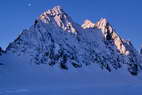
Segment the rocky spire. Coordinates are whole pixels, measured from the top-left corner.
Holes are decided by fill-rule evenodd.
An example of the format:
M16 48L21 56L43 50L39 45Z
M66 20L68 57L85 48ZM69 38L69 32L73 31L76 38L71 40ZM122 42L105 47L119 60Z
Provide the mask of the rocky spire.
M87 28L96 28L102 31L103 34L105 38L105 40L106 40L110 41L109 40L113 41L113 42L120 53L123 54L128 55L129 53L125 46L123 42L123 40L114 30L106 18L101 18L98 22L94 24L93 22L89 20L85 20L83 26L82 24L82 28L86 29Z
M123 42L123 40L115 31L110 24L106 18L103 18L99 20L95 25L95 27L101 30L104 35L107 41L108 40L112 40L114 43L116 47L119 51L122 55L123 54L128 55L129 53L125 46Z
M112 28L109 23L107 19L105 18L103 18L99 20L95 25L96 28L97 26L97 28L102 30L103 32L107 32L109 29L109 32L112 32Z
M82 28L86 29L87 28L94 28L95 26L95 24L91 21L89 20L85 20L83 26L82 24Z
M54 8L46 11L42 14L40 16L38 19L47 24L51 24L51 23L61 28L66 31L70 32L74 32L72 33L76 32L75 28L74 27L74 23L71 18L71 17L66 14L68 13L65 13L63 9L59 6L55 6Z

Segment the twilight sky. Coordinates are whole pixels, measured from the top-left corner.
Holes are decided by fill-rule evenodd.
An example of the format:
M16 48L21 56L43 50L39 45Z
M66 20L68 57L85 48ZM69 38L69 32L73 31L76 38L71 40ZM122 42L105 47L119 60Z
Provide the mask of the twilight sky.
M56 5L58 5L62 6L67 13L71 16L74 21L80 24L82 24L85 19L89 19L95 22L98 20L103 17L107 18L112 25L119 34L121 36L125 38L126 39L131 40L137 49L142 45L142 36L141 38L142 32L142 0L0 0L0 46L4 48L11 42L21 33L23 29L28 28L32 25L35 19L43 12L48 9L50 9Z

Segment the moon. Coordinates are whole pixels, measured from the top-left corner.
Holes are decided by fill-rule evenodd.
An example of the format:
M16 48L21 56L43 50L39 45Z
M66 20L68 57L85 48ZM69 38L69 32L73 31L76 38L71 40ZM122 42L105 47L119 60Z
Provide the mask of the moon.
M30 3L28 3L28 7L31 7L33 5Z

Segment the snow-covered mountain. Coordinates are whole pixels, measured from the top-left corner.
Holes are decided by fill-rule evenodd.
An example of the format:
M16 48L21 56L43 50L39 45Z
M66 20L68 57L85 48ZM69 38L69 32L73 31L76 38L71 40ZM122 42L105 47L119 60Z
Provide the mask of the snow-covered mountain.
M97 23L93 23L93 22L89 20L85 20L84 24L80 25L73 21L71 17L59 6L53 7L53 9L46 11L37 18L34 23L29 29L25 29L14 41L10 43L4 52L0 47L0 52L2 51L0 58L0 61L3 65L0 66L0 95L64 95L126 95L139 95L139 93L142 93L141 88L142 79L141 74L141 56L138 52L133 46L131 42L120 37L116 32L109 22L104 18L100 19ZM138 75L134 76L131 75Z
M63 69L69 69L72 67L76 68L80 68L83 66L85 66L93 64L98 64L101 68L110 72L115 69L119 69L125 65L126 65L128 70L132 75L137 75L139 71L140 73L141 67L141 62L139 53L136 50L133 46L131 42L123 39L118 35L106 19L104 18L100 20L96 23L95 24L87 19L82 26L73 21L71 17L66 13L64 11L60 6L57 6L52 9L47 11L42 14L36 19L34 24L30 28L23 31L16 40L9 44L9 45L6 50L7 53L13 53L17 55L18 56L29 56L29 58L32 63L41 64L48 64L51 66L58 65Z

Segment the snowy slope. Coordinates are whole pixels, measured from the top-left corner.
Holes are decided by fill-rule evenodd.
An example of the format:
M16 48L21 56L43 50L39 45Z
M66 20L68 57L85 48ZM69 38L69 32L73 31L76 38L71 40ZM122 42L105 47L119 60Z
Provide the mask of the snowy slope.
M121 38L114 30L110 24L106 19L102 19L96 23L86 20L84 24L80 25L74 22L71 18L60 6L57 6L52 9L47 11L42 14L36 19L34 24L28 29L26 29L20 34L18 38L11 43L10 43L5 52L0 58L0 63L3 63L5 65L0 66L0 95L67 95L105 95L140 95L142 86L141 85L142 80L141 75L141 60L140 55L130 42ZM138 76L131 76L136 75Z
M71 95L122 95L141 95L142 91L141 90L142 86L141 85L142 80L141 75L140 75L136 77L131 76L126 70L125 66L120 70L115 70L111 72L107 72L103 71L102 70L97 64L93 64L83 68L77 69L72 68L66 71L59 68L55 68L59 66L56 66L52 67L46 64L44 64L38 65L29 63L27 64L26 60L23 60L23 57L18 57L15 60L15 56L11 54L7 55L4 55L2 59L0 60L6 63L0 70L0 95L66 95L64 94ZM11 62L9 65L9 61ZM27 58L24 59L28 59L28 56Z

